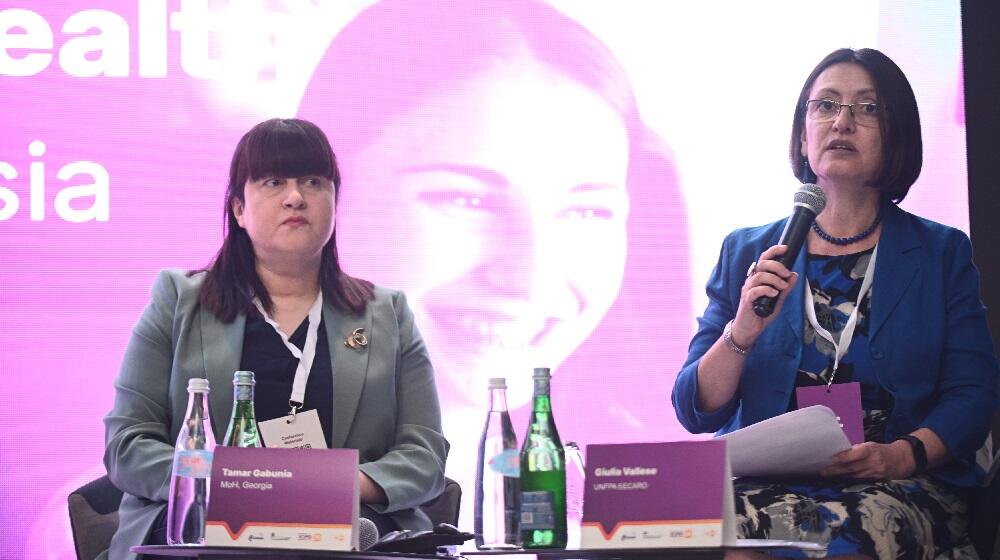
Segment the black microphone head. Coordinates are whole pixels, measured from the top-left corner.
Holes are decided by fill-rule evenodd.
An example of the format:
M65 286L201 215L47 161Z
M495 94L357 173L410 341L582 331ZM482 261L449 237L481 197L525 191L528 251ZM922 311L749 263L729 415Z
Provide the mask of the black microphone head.
M366 551L379 540L379 532L375 523L368 519L363 517L359 517L358 529L359 531L359 544L358 549L361 551Z
M802 206L812 211L815 215L819 215L825 207L826 202L824 191L816 185L811 183L805 183L796 192L794 196L794 206Z

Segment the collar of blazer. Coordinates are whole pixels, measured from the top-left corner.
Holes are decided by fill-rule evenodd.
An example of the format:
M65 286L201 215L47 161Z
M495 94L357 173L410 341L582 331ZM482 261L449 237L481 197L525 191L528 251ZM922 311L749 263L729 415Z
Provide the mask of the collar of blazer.
M889 203L885 211L879 242L879 253L875 268L875 280L872 286L872 296L869 323L869 339L873 338L884 325L912 283L920 268L920 238L915 230L910 216L894 204ZM781 311L788 329L786 332L800 347L803 333L804 293L805 282L799 282L795 288L795 292L787 298ZM805 273L806 251L801 251L792 269L802 277ZM789 348L798 348L794 343Z
M372 304L367 307L362 317L346 315L324 301L323 316L331 359L333 374L333 410L334 424L331 439L334 447L343 447L348 436L364 385L370 353L378 344L372 329ZM221 440L222 434L217 430L226 426L232 411L232 395L231 386L233 373L239 369L245 331L246 317L240 314L232 323L224 324L203 308L198 311L201 333L201 347L205 373L213 389L210 394L210 404L217 437ZM346 347L343 342L357 327L362 327L370 342L368 346L354 349Z

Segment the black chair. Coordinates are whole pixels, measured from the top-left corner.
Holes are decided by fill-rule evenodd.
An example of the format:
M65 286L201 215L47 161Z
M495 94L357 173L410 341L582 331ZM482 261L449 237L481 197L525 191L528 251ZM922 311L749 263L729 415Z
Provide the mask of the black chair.
M461 486L455 481L449 478L445 478L445 487L441 495L434 499L422 505L421 508L430 518L434 526L436 526L441 523L447 523L456 526L458 525L462 491Z
M118 526L118 510L123 493L112 484L107 474L80 487L68 496L69 515L77 558L81 560L93 560L100 553L109 548L111 539Z
M1000 530L1000 482L998 474L1000 467L1000 448L994 454L993 464L984 483L984 487L974 496L971 506L970 536L981 560L1000 560Z

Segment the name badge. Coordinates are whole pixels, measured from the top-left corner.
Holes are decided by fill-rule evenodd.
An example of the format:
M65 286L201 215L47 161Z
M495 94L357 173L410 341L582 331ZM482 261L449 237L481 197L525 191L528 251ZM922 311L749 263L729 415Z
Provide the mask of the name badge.
M796 399L800 409L815 405L821 405L826 406L834 412L841 427L852 445L864 442L863 416L861 399L860 384L856 382L833 384L829 388L825 385L796 388Z
M267 448L303 448L326 449L327 445L319 418L316 409L298 413L294 417L290 415L258 423L259 430Z

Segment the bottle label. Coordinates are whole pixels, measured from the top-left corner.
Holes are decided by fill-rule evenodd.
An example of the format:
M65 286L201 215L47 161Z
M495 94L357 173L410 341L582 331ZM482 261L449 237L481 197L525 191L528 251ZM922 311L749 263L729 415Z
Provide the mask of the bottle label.
M491 458L488 462L489 468L493 471L507 477L520 478L520 459L518 450L514 449L507 449Z
M173 472L175 476L180 476L204 479L210 478L213 460L213 452L204 450L182 450L175 453Z
M555 530L555 520L554 493L550 491L527 491L521 493L521 530Z

